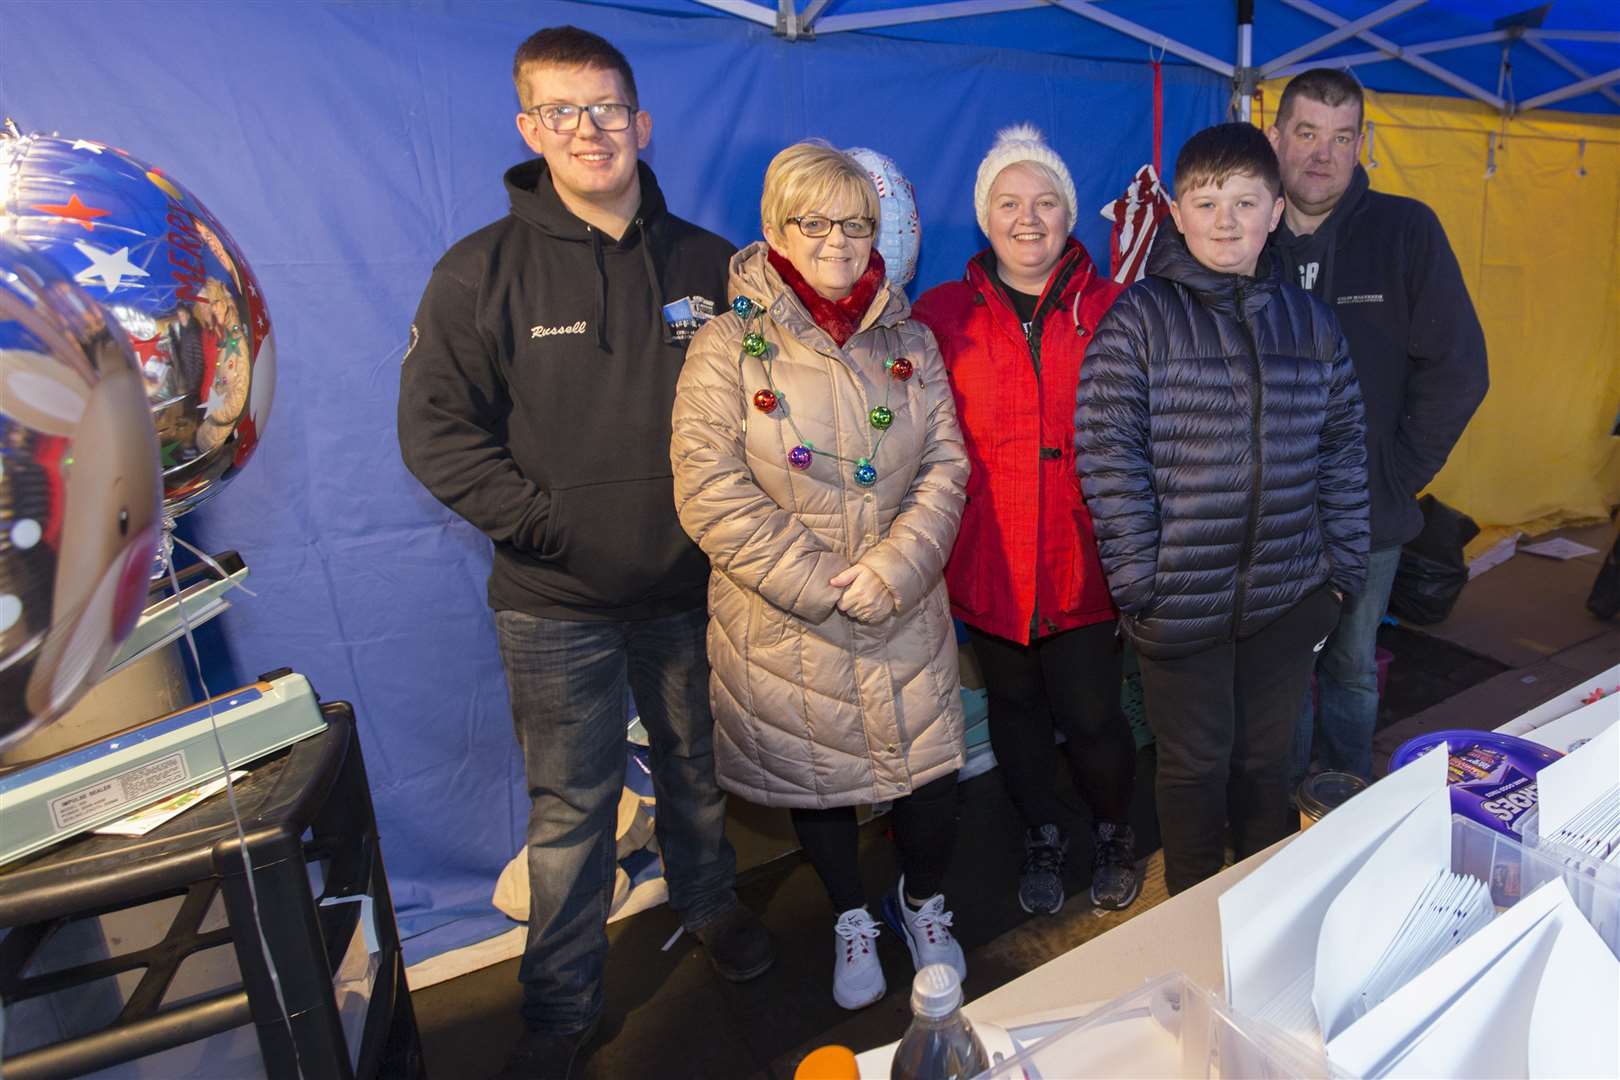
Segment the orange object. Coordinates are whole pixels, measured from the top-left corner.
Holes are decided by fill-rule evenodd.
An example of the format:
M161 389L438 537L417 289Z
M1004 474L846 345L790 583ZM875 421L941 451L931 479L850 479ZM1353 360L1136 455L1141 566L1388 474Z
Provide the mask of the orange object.
M860 1075L855 1055L849 1048L839 1045L826 1045L818 1048L806 1056L795 1069L794 1080L859 1080Z

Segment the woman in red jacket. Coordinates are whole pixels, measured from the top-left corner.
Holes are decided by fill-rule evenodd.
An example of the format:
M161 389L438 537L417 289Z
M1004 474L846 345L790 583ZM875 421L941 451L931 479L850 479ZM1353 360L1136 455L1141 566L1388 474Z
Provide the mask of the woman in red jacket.
M1074 466L1073 418L1081 362L1093 329L1119 290L1097 272L1083 247L1070 236L1076 213L1075 187L1064 163L1031 126L1003 130L978 170L974 199L979 223L991 246L970 260L963 280L937 286L918 300L913 314L933 329L949 372L972 470L961 530L945 572L954 614L968 625L988 692L991 743L1009 793L1027 825L1018 894L1025 911L1056 913L1064 902L1063 869L1069 841L1061 824L1052 768L1054 720L1063 734L1075 779L1095 818L1091 900L1100 907L1125 909L1139 893L1131 830L1126 822L1134 782L1135 746L1120 705L1121 663L1111 599Z

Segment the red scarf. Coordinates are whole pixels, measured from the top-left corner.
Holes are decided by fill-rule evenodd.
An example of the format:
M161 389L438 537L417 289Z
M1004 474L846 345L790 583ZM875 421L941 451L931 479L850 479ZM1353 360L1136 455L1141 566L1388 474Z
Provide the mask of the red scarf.
M792 289L817 324L842 348L856 330L885 278L885 266L879 251L873 247L867 267L848 295L838 300L830 300L823 297L809 284L789 260L772 249L768 249L769 262Z

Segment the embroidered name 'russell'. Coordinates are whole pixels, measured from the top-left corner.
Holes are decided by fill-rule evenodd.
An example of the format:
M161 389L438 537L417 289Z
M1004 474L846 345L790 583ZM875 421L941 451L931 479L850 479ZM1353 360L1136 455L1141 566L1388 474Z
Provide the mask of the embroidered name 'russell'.
M569 334L582 334L586 332L587 324L585 320L581 320L572 324L550 327L538 325L531 328L531 338L536 339L549 336Z

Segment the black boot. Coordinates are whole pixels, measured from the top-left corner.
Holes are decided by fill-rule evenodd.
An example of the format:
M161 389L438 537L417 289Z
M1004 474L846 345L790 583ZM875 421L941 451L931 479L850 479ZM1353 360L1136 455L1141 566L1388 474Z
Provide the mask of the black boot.
M774 947L768 932L756 915L745 906L738 904L691 931L703 946L716 971L728 981L742 982L755 978L770 968L775 958Z

